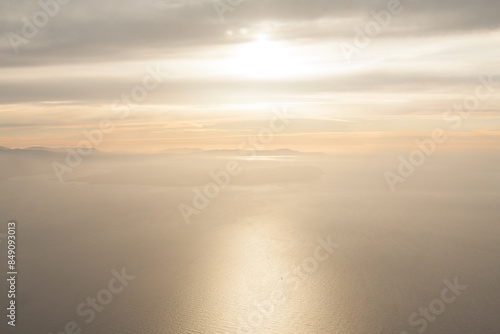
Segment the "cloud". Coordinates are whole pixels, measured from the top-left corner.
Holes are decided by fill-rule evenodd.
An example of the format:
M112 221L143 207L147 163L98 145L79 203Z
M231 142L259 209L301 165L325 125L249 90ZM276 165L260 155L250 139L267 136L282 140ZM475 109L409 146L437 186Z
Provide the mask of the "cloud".
M1 66L33 66L39 64L70 62L81 62L145 58L158 51L169 53L184 48L200 48L212 45L230 43L223 34L226 29L234 27L259 26L266 22L276 28L276 34L288 38L306 38L316 40L326 40L334 38L352 38L354 26L370 19L370 12L386 9L388 2L382 0L368 1L284 0L246 0L232 12L226 13L227 23L220 22L211 1L166 1L112 0L106 1L88 0L83 2L72 1L62 6L56 16L49 21L27 45L21 47L23 51L15 55L6 37L0 45L0 54L3 58ZM497 14L500 10L500 3L494 0L468 1L407 1L402 1L405 9L391 24L381 37L426 35L461 34L475 30L496 29L500 27L500 21ZM5 37L9 32L20 33L23 25L22 17L30 18L41 8L36 2L25 0L4 2L0 15L0 30Z

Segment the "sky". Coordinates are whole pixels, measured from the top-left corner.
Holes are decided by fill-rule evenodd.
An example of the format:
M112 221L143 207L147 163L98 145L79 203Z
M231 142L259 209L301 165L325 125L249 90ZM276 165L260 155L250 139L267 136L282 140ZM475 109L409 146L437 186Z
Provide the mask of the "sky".
M265 148L288 148L307 151L342 152L370 151L411 145L417 138L428 138L437 127L447 132L447 149L496 148L500 142L499 83L500 4L497 0L390 1L262 0L225 1L199 0L117 0L43 1L5 0L0 5L0 146L12 148L77 146L105 120L114 125L95 146L102 151L153 152L177 148L234 149L246 138L267 129L277 110L286 110L291 121L285 130L273 134L273 141ZM466 117L458 113L465 103L472 105ZM485 97L474 101L478 89Z

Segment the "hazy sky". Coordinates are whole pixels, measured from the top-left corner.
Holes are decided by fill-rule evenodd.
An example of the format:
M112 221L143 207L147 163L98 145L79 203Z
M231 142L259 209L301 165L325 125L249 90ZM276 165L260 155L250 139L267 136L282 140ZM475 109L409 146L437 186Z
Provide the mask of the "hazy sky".
M293 123L268 146L324 151L347 150L406 145L416 138L426 138L436 126L450 131L450 146L498 147L500 137L499 98L496 91L454 130L452 122L442 121L444 113L474 94L481 76L499 82L500 2L496 0L401 1L399 5L393 1L261 0L228 1L194 0L79 0L61 4L51 1L4 0L0 5L0 71L0 145L10 147L47 146L51 147L74 146L84 138L82 131L96 129L101 119L111 119L116 128L107 134L98 150L152 151L179 147L236 148L241 140L267 126L274 107L286 105L293 115ZM122 95L140 91L147 76L148 96L133 106L126 117L118 118ZM371 28L375 29L368 42L356 32ZM391 13L390 18L381 14L376 24L372 12ZM50 15L41 14L43 6Z

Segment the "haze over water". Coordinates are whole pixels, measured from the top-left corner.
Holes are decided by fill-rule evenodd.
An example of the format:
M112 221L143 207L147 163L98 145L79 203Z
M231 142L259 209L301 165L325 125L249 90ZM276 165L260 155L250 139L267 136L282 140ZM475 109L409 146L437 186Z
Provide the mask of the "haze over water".
M127 163L105 157L89 158L70 182L60 184L54 174L19 176L19 170L2 179L2 220L16 217L21 238L19 260L21 266L18 330L25 333L56 332L69 321L77 321L84 333L228 333L248 332L243 325L278 289L286 300L270 309L260 325L250 327L254 333L399 333L404 330L414 334L422 326L410 326L410 314L440 298L447 279L468 287L432 322L428 322L427 333L495 333L500 323L497 312L500 302L497 286L499 270L498 175L491 164L499 158L470 152L481 164L468 162L459 155L437 158L430 168L423 170L396 193L389 192L381 173L386 166L352 156L297 156L293 159L253 160L243 166L246 173L236 177L202 213L187 224L176 206L192 201L192 187L202 188L209 180L209 170L221 171L227 159L219 156L127 156ZM76 311L78 305L107 287L112 269L136 276L89 325ZM307 257L313 257L319 239L329 237L339 247L313 270L294 273ZM275 182L265 176L278 169L283 181ZM27 151L17 155L18 162L26 163ZM11 153L2 152L2 161L12 161ZM149 178L167 181L159 185L150 185ZM44 167L30 160L30 167Z

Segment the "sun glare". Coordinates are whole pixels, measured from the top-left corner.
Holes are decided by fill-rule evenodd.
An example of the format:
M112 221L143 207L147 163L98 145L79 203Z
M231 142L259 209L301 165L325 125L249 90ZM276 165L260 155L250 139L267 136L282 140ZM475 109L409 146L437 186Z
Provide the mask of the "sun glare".
M233 58L229 63L233 73L259 79L282 77L290 75L293 68L291 65L291 56L290 51L282 43L275 41L271 41L267 35L256 35L254 41L241 45L235 53Z

